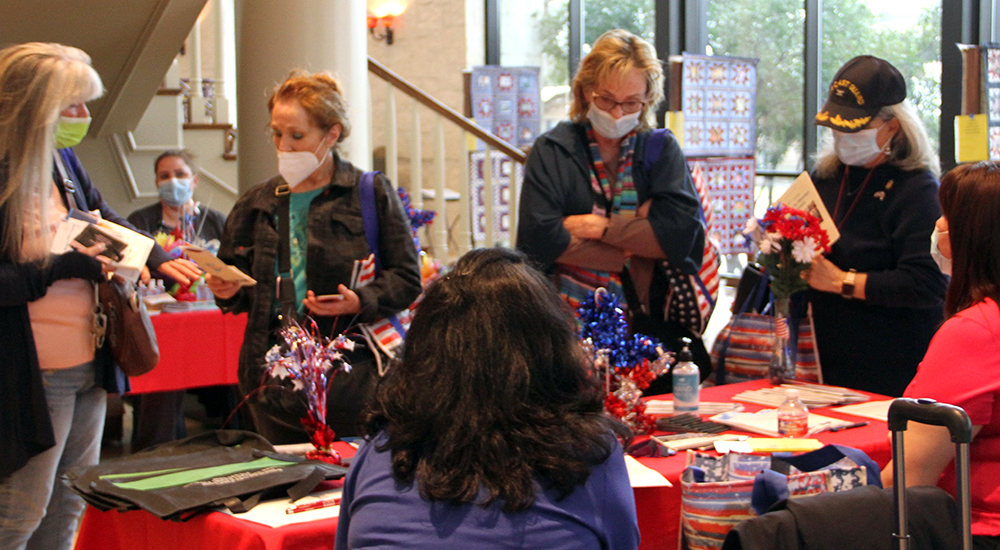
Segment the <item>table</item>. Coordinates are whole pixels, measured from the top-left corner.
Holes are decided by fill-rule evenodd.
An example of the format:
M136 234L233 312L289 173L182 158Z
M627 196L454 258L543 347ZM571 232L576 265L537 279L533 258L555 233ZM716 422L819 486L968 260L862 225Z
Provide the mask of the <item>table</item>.
M224 314L218 309L177 313L162 313L151 318L157 337L160 353L160 360L156 367L147 374L130 378L132 394L181 390L214 385L233 385L237 383L239 351L242 345L247 318L246 314Z
M245 550L307 550L332 547L338 520L332 519L275 528L240 520L221 513L204 514L186 523L176 523L163 521L144 511L126 513L102 512L89 508L84 517L78 537L77 550L123 550L131 548L164 549L183 548L187 550L230 548ZM676 549L678 540L681 497L680 476L685 467L685 454L681 453L672 457L639 459L641 463L663 474L674 486L634 489L642 542L640 550ZM872 421L868 426L839 432L827 432L814 436L825 443L849 445L864 451L883 468L892 457L886 422ZM702 401L727 401L734 395L743 391L768 386L764 380L702 389L701 396ZM851 420L860 418L826 409L816 409L823 415ZM747 410L758 410L763 407L746 404Z

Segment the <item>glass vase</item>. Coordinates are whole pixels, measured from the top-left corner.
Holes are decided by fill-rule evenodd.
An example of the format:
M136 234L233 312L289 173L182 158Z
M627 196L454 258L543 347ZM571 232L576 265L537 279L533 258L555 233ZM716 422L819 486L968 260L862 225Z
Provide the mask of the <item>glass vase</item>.
M795 373L793 355L789 347L790 327L788 322L789 308L789 298L776 298L774 302L774 309L773 313L775 326L774 333L774 344L768 370L768 376L772 385L779 385L794 378Z

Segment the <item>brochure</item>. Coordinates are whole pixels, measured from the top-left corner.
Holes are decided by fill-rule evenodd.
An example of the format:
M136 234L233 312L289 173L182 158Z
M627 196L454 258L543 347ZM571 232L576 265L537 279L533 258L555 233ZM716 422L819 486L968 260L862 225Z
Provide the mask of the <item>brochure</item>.
M135 283L138 279L154 244L153 239L127 228L84 212L73 210L67 216L57 227L50 250L54 254L60 254L73 250L71 243L76 241L86 246L91 246L97 242L104 242L109 246L102 255L112 260L114 272L126 280Z
M233 282L238 282L243 286L249 286L257 284L255 280L234 266L225 263L209 251L203 248L193 245L184 245L184 249L190 259L194 261L200 268L214 277L218 277L226 281Z
M804 172L795 179L790 187L776 200L774 204L782 203L794 208L808 212L820 219L821 227L829 237L829 244L833 245L839 238L840 234L833 220L808 173Z

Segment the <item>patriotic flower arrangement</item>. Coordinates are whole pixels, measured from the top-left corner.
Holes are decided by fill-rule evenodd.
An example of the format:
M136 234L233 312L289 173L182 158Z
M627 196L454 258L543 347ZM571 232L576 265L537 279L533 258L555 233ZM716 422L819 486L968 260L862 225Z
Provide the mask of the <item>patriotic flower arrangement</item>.
M592 362L595 373L604 383L605 413L621 420L637 433L651 433L655 427L653 419L645 414L645 404L642 400L642 391L657 377L668 372L674 357L672 352L665 352L657 339L640 334L629 335L628 327L618 297L602 288L588 294L588 298L579 307L580 336L583 349Z
M830 252L829 236L820 226L820 219L809 213L780 203L769 208L762 220L750 219L743 234L756 249L758 262L767 268L770 278L771 290L777 299L787 299L794 293L808 288L808 283L801 277L801 273L808 268L817 254Z
M342 335L332 340L321 335L315 322L307 316L302 324L293 322L279 330L279 342L268 351L265 357L265 377L270 377L272 382L265 380L262 386L279 384L283 389L288 387L282 382L291 381L291 391L301 392L306 401L307 415L300 420L316 450L306 454L307 458L318 459L337 464L341 464L340 455L330 446L337 434L326 425L327 392L331 379L340 372L349 373L351 368L341 352L354 349L354 342Z

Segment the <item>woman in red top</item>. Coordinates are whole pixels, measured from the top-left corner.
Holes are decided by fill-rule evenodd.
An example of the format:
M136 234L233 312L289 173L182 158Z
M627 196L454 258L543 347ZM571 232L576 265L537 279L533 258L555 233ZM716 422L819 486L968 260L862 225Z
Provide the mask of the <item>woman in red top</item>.
M1000 163L982 162L977 164L957 166L942 179L939 196L944 216L937 221L931 244L932 252L944 272L953 274L944 305L947 320L934 336L915 377L904 392L906 397L927 397L962 407L972 420L974 439L970 447L971 457L972 529L976 548L1000 548L1000 384L1000 197ZM910 424L905 441L906 480L908 486L937 484L950 491L955 489L954 470L946 467L954 458L955 447L951 442L947 428L922 424ZM892 485L892 464L882 472L884 486Z

